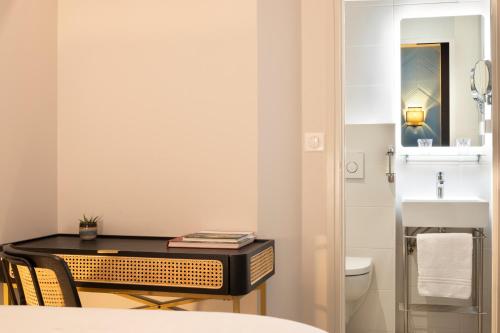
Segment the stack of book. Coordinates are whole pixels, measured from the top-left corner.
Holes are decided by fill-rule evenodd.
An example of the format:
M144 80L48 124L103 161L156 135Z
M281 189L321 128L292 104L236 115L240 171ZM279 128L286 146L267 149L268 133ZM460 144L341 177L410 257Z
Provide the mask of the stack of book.
M206 248L229 249L238 249L253 242L257 236L252 232L231 232L209 231L202 231L195 233L172 239L168 242L168 247L189 248Z

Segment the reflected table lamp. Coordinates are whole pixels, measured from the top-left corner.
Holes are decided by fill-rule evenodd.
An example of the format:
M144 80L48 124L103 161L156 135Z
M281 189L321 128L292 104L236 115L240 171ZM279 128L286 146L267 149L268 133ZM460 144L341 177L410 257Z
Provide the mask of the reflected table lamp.
M409 126L421 126L424 124L425 120L425 114L422 107L408 107L406 111L406 124Z

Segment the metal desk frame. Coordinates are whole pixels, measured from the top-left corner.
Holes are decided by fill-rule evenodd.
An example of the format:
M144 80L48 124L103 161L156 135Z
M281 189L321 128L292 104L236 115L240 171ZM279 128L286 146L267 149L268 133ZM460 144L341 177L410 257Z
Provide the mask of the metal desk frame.
M135 307L132 309L167 310L172 310L185 311L179 306L196 303L206 300L219 300L232 302L232 313L241 313L241 307L240 300L247 295L239 296L204 294L184 293L176 293L138 290L131 290L99 288L77 287L78 291L83 292L112 294L142 304L141 306ZM259 292L258 307L259 305L258 313L261 315L267 315L267 292L266 283L265 281L256 288ZM6 283L3 283L3 305L10 304L10 299ZM157 296L173 298L167 301L159 301L149 296Z

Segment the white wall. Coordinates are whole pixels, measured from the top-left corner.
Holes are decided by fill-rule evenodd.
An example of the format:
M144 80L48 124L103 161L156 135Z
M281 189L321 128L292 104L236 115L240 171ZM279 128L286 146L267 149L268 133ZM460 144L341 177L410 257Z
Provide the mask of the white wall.
M395 209L395 187L393 183L389 183L385 174L387 170L387 160L386 153L389 145L394 145L395 135L394 124L370 124L366 125L346 125L346 152L349 157L349 152L364 152L364 179L346 179L345 185L346 225L346 251L348 256L369 257L373 259L373 274L370 288L360 308L352 317L347 328L347 333L394 332L396 308L395 303L395 246L396 242ZM347 156L346 163L350 160Z
M345 124L364 124L391 123L395 121L391 109L394 96L393 86L395 79L392 58L394 37L393 24L393 10L392 2L382 1L347 1L345 6Z
M2 116L0 123L0 154L2 158L0 165L0 244L22 239L37 237L57 232L56 165L56 109L56 70L57 0L40 1L36 0L1 0L0 5L0 74L0 108Z

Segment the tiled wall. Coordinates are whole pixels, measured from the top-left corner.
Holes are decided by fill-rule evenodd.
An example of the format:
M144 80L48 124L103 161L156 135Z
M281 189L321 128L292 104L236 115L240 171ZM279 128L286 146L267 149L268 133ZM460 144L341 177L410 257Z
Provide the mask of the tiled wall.
M386 175L387 161L386 153L388 146L394 144L394 124L372 124L370 125L346 125L346 138L347 152L363 152L365 157L364 170L365 174L363 179L346 179L346 231L347 255L354 256L372 257L374 262L374 272L370 289L363 304L357 313L353 315L347 328L348 333L394 332L395 321L395 199L394 184L388 183Z
M385 181L386 166L384 153L389 142L399 135L398 129L390 136L387 123L398 123L400 111L397 59L399 47L399 20L406 17L413 17L475 15L482 14L487 20L488 0L470 1L424 0L368 0L364 1L349 1L345 2L346 64L346 151L365 151L366 178L362 180L346 180L346 213L347 255L372 256L375 261L374 279L364 305L352 318L347 328L347 333L384 332L402 332L401 312L397 310L397 304L400 300L401 278L395 267L400 268L401 252L401 220L393 214L398 214L399 198L414 195L435 195L435 172L444 171L446 179L445 191L449 195L474 195L489 199L491 183L491 162L486 158L482 164L406 164L399 158L396 167L396 189ZM411 332L420 333L475 333L475 320L468 315L419 313L411 317ZM486 245L485 276L489 277L490 257L490 245ZM485 304L489 303L489 290L490 282L488 277L485 281ZM485 317L485 333L488 329L489 318ZM485 54L489 54L489 45L485 44ZM489 32L485 31L485 40L489 40ZM399 146L397 154L403 153ZM414 285L415 275L412 279Z
M358 1L345 3L346 63L346 152L365 152L365 179L346 179L346 251L348 256L365 256L372 257L374 261L374 271L372 283L362 306L352 317L346 329L348 333L394 332L396 311L395 306L395 189L393 185L388 183L385 175L387 166L386 153L388 145L394 145L395 134L393 122L392 106L393 94L393 64L387 60L392 58L393 46L393 10L392 1Z
M394 77L393 72L394 67L392 62L393 48L393 10L392 1L389 5L384 1L358 1L345 3L345 10L346 80L346 124L355 124L394 123L392 111L393 94L392 90Z

